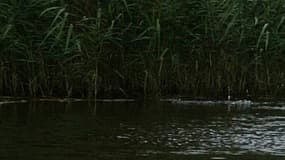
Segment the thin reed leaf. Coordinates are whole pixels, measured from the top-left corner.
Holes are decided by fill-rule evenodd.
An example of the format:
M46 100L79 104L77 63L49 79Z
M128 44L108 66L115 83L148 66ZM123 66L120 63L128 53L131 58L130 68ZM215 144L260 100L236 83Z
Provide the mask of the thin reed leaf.
M270 36L270 32L268 31L266 31L266 35L265 48L266 52L268 50L269 40Z
M2 40L6 38L10 30L12 29L13 25L9 24L6 26L6 27L4 32L1 37Z
M73 31L73 24L70 24L68 29L66 41L65 48L65 52L66 54L69 47L70 42Z
M283 15L277 27L278 32L279 31L283 24L285 19L285 15L284 17Z
M40 17L41 17L47 13L54 10L58 10L59 9L58 13L58 17L60 13L61 14L65 9L57 6L55 7L51 7L46 9L40 13Z
M268 23L266 23L263 27L259 35L258 40L256 44L256 48L258 49L263 36L268 26Z
M228 24L224 34L222 38L219 40L219 44L221 44L224 40L228 34L228 33L233 26L235 25L236 19L238 16L238 14L235 14L232 19L230 23Z

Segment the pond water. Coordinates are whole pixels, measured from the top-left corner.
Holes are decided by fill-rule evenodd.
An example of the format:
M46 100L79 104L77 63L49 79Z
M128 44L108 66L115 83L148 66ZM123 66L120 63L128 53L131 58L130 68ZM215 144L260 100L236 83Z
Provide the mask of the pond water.
M99 102L95 105L87 102L29 102L24 101L20 103L0 104L0 159L6 160L10 159L61 160L69 159L106 160L141 159L145 160L208 159L279 159L285 159L285 103L253 103L249 106L232 106L220 103L203 103L175 104L164 102L141 103L137 102Z

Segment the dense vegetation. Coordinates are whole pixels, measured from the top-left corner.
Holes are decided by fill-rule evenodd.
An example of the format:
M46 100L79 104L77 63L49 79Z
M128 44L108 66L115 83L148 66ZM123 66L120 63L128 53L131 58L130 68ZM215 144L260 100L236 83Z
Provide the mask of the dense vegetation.
M235 97L244 97L248 92L253 96L282 96L285 92L285 21L285 4L283 0L151 0L9 0L0 0L0 95L25 96L109 97L131 97L177 95L187 95L193 97L226 97L229 89Z

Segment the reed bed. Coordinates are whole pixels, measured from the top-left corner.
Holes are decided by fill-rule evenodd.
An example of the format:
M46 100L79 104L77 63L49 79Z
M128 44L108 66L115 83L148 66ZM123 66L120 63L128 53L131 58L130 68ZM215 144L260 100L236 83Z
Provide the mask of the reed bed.
M171 95L186 95L190 97L200 97L223 98L227 97L229 93L234 97L242 98L250 95L254 97L282 97L285 92L285 38L284 15L285 9L284 0L226 0L155 0L49 0L1 0L0 6L0 95L11 96L26 96L91 97L117 98L144 97L155 97Z

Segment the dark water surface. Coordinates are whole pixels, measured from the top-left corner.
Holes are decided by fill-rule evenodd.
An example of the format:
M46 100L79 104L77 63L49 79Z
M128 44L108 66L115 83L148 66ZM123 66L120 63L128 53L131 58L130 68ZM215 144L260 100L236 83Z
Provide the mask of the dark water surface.
M64 160L68 159L107 160L111 159L115 160L126 159L160 160L181 159L185 160L198 159L267 159L285 159L285 108L281 105L267 105L263 103L248 107L231 107L224 105L188 105L172 104L165 102L145 104L135 102L99 103L96 106L87 102L59 103L51 102L35 102L31 103L9 104L0 105L0 159L23 160Z

